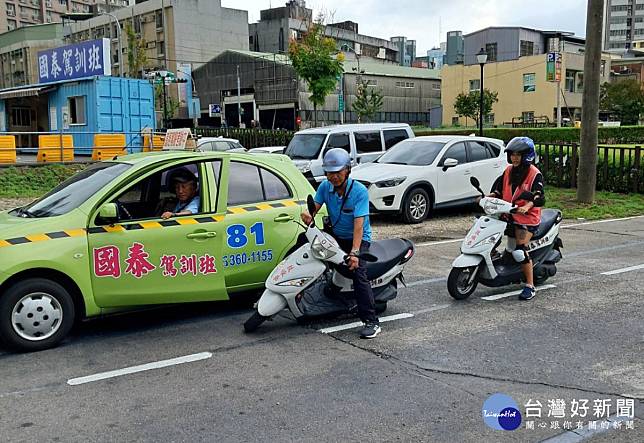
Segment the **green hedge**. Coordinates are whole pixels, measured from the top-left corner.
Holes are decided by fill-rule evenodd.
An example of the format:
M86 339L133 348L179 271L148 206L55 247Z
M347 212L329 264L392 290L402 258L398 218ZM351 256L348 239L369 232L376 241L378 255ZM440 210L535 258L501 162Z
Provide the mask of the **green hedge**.
M566 128L484 128L484 136L504 140L506 143L514 137L519 136L526 136L531 138L537 143L579 143L580 139L580 128L564 127ZM621 127L599 127L599 144L644 144L644 126L625 126ZM415 129L416 136L427 135L468 135L479 131L475 128L470 128L466 129L446 129L442 130L420 129Z

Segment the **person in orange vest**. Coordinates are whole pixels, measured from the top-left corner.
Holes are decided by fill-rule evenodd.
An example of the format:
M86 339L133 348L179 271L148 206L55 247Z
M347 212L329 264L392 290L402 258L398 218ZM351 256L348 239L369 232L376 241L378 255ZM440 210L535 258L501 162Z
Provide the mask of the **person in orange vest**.
M507 234L516 238L516 248L512 255L515 261L519 262L525 277L526 284L519 296L521 300L531 300L535 295L533 272L533 264L526 247L537 230L541 220L541 207L545 204L544 185L543 175L533 163L536 156L535 148L533 140L527 137L515 137L508 144L505 150L510 164L492 186L490 197L500 198L517 206L518 210L512 217L512 222L508 226Z

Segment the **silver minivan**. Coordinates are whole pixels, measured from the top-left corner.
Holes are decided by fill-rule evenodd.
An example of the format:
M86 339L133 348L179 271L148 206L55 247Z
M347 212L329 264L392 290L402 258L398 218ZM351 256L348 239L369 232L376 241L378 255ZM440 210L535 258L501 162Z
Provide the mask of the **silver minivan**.
M323 157L326 152L333 148L343 148L349 152L354 165L367 161L372 161L385 151L404 139L414 138L414 134L409 124L399 123L374 123L370 124L351 124L314 128L298 131L287 147L284 153L291 158L300 171L304 174L315 187L326 177L322 168Z

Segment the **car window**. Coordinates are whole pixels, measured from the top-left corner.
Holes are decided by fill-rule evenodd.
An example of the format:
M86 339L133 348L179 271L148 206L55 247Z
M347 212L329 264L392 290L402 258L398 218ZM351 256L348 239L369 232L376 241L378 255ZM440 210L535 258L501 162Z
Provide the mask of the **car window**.
M407 130L397 129L395 130L384 130L383 132L385 144L385 150L390 148L399 142L408 138Z
M341 148L345 150L350 153L350 145L349 134L333 134L329 136L329 138L325 150L328 150L334 148Z
M355 132L354 134L356 145L356 149L358 154L365 153L382 151L382 145L380 135L380 131L376 131L374 132Z
M318 158L323 143L326 138L326 134L295 134L289 143L284 153L292 159L305 159L309 160Z
M258 166L234 161L230 163L228 190L228 205L231 206L249 203L254 203L263 201L263 193Z
M461 142L459 142L450 147L445 154L440 162L439 166L443 166L444 161L448 158L450 158L458 160L458 163L461 164L467 163L466 151L465 144Z
M220 185L220 182L222 163L219 159L210 163L214 174L215 179L214 190L212 186L210 187L211 197L214 193L214 200L213 198L214 204L213 209L216 210L218 202Z
M413 139L409 139L401 142L381 155L375 162L383 164L395 164L419 166L424 166L432 164L445 145L446 143L423 140Z
M280 200L290 198L292 195L287 186L281 179L271 172L263 168L260 168L263 187L264 191L265 201Z
M468 156L470 162L473 162L490 159L490 154L487 148L483 142L473 141L469 141L468 144L469 153Z
M487 149L490 154L491 158L495 158L499 156L501 152L501 148L497 145L493 143L487 142L485 144Z
M63 215L78 207L121 174L132 166L124 163L116 163L100 162L89 166L85 169L66 180L47 194L21 209L11 212L11 214L27 217L47 217Z

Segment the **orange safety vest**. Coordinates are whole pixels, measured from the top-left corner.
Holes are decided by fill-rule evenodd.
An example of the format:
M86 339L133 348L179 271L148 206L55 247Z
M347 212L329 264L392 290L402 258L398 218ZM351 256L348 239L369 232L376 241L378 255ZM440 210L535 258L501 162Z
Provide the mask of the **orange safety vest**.
M533 183L536 177L541 172L534 165L530 165L528 173L522 184L516 188L515 192L512 194L512 186L510 180L511 171L513 166L509 165L504 172L503 185L503 192L502 199L519 207L528 203L528 201L516 199L523 191L531 192ZM540 224L541 216L541 208L537 207L533 207L525 214L516 213L512 215L515 223L530 226L537 226Z

